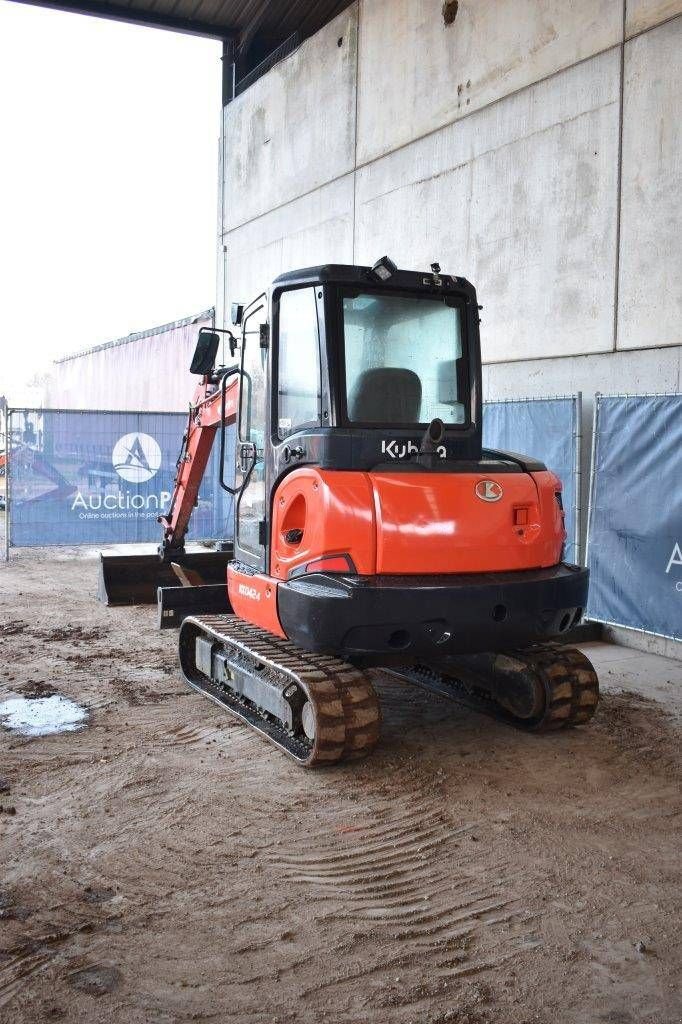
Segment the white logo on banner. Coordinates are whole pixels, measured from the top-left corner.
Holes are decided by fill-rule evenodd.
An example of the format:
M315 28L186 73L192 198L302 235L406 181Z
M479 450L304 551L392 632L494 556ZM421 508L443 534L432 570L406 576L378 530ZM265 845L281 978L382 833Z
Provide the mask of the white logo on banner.
M678 565L682 566L682 550L679 543L675 543L673 550L666 569L666 573L669 573L672 566L674 565Z
M672 566L682 566L682 549L679 542L675 542L666 570L666 574L670 572ZM679 592L682 592L682 580L678 580L675 585L675 589Z
M113 448L112 457L113 466L116 471L124 480L134 483L142 483L148 481L154 476L161 466L162 456L160 447L155 439L146 433L131 433L121 437Z

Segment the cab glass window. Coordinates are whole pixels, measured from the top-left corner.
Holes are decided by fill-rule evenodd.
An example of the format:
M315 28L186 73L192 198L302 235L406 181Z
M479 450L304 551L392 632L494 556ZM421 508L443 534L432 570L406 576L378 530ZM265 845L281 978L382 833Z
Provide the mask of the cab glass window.
M417 297L365 292L342 295L345 358L346 400L349 421L368 424L399 425L425 424L438 417L448 424L464 424L466 419L465 404L467 397L466 373L463 361L462 316L460 306L448 304L441 296Z
M318 322L314 288L308 287L281 293L279 301L278 401L277 426L278 437L282 440L297 429L320 424L320 367Z

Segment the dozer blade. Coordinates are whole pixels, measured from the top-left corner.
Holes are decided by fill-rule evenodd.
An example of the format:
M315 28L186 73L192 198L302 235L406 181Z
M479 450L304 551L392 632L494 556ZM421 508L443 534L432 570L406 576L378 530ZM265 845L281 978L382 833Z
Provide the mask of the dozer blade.
M143 555L110 555L100 554L100 569L98 583L98 598L108 606L147 604L157 604L157 588L181 586L175 571L169 563L164 563L157 554ZM226 572L228 563L234 558L232 550L218 552L212 551L185 553L175 561L188 570L188 578L195 578L195 573L207 584L222 584L226 589Z
M158 587L158 610L157 625L160 630L178 628L187 616L211 614L227 614L233 612L226 583L223 579L222 583L188 586Z

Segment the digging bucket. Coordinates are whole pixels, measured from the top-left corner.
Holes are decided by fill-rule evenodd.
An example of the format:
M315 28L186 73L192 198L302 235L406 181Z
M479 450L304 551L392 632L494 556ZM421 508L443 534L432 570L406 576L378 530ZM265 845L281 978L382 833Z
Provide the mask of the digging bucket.
M98 598L108 606L157 604L157 592L159 587L175 587L181 584L171 564L163 561L155 554L108 555L101 553L98 586ZM203 584L226 584L227 565L233 558L232 550L183 553L174 559L184 569L197 576Z

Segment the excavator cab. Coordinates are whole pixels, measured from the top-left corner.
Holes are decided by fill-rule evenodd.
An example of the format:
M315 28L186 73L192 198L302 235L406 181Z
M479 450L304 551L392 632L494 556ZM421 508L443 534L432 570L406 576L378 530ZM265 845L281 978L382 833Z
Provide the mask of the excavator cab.
M477 304L473 287L461 278L395 270L383 279L373 270L341 266L326 266L280 276L273 284L268 311L264 297L245 309L242 324L241 365L236 472L238 491L235 531L235 557L255 569L265 572L272 544L270 536L272 497L279 481L298 467L313 465L333 471L361 472L414 459L429 423L438 418L445 426L437 455L444 463L481 458L480 392L476 384L480 374Z

